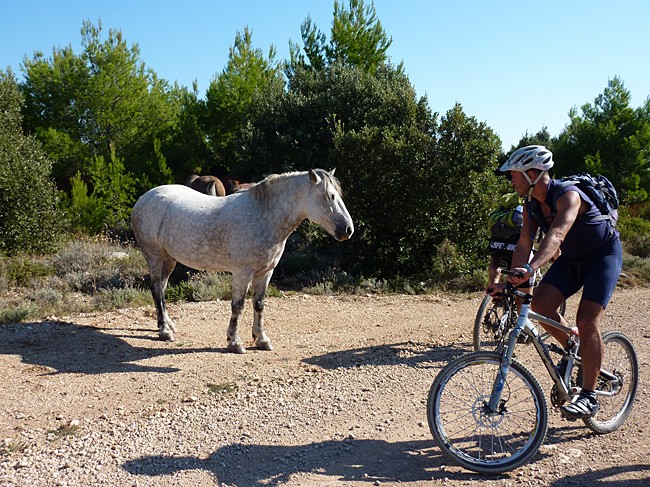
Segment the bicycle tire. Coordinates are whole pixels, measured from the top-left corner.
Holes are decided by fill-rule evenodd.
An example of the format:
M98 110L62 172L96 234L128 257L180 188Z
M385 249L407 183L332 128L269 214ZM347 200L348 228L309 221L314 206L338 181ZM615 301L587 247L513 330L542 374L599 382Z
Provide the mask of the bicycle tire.
M605 348L604 358L602 368L618 376L622 381L622 386L614 396L598 396L599 406L599 412L593 417L582 420L588 427L598 434L605 434L617 430L624 422L632 410L638 387L639 372L637 355L631 340L621 332L611 331L603 334L602 338ZM599 377L598 381L597 390L604 390L611 392L612 388L610 382Z
M509 323L509 318L505 315L510 312L498 302L494 304L494 298L487 294L483 299L476 314L473 329L473 345L474 351L487 350L500 352L504 344L504 339L495 339L495 331L487 330L484 325L484 321L487 313L494 309L495 317L503 322L505 326L501 331L503 337L505 338L512 328ZM564 317L566 310L566 301L563 301L558 309L559 313ZM543 335L544 339L548 337L548 333L546 331Z
M430 389L427 404L427 413L430 430L443 453L453 461L472 471L485 474L497 474L512 470L526 463L535 455L546 436L548 425L548 408L542 387L532 373L520 363L513 359L503 392L504 409L496 414L485 414L483 406L490 396L496 375L500 371L501 357L497 352L481 351L464 355L452 361L440 370Z
M500 351L503 345L503 338L496 337L496 331L486 329L484 322L488 313L494 312L493 320L498 320L503 323L503 327L500 333L502 337L506 337L510 327L507 326L509 309L504 298L495 302L493 297L489 295L485 295L480 305L475 318L473 330L473 343L474 351L487 350L491 350Z

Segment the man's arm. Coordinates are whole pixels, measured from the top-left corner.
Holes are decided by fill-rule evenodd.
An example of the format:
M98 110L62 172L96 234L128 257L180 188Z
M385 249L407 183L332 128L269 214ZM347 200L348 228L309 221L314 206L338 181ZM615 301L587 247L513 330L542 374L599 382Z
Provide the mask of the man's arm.
M568 191L559 197L556 203L557 209L557 213L537 252L529 264L534 270L538 269L555 256L566 235L574 223L579 213L582 201L577 191Z

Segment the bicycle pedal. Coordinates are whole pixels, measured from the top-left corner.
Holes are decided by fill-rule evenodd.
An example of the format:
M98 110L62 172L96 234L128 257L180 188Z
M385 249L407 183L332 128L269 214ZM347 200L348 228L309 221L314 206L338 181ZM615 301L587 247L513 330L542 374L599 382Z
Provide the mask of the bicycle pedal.
M561 418L569 422L573 422L577 421L577 418L576 418L566 415L560 408Z

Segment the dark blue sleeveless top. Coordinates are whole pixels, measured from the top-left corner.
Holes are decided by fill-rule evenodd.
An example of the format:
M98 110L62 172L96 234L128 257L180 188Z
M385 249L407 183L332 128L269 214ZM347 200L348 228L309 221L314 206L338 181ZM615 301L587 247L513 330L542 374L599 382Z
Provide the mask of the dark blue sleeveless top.
M589 210L577 217L560 247L563 255L570 259L577 259L590 257L614 238L618 238L618 232L612 228L610 220L594 219L602 214L587 195L574 185L560 185L558 180L550 179L545 202L552 211L552 216L554 220L557 210L554 203L560 196L568 191L577 191L582 200L590 204ZM537 200L533 199L526 206L528 214L533 217L544 233L548 232L549 227Z

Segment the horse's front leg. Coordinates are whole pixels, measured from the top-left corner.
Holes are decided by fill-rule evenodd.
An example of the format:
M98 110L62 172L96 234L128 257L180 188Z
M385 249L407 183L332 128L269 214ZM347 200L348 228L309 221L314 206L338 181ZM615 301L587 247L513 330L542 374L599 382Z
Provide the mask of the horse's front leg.
M273 271L272 270L261 276L253 277L253 301L254 315L252 331L256 346L260 349L270 351L274 349L269 338L264 331L264 320L263 315L266 293Z
M250 281L249 277L235 276L233 273L232 288L231 316L227 333L227 338L228 350L237 353L241 354L245 353L244 343L239 336L237 331L239 318L243 309L244 304Z

